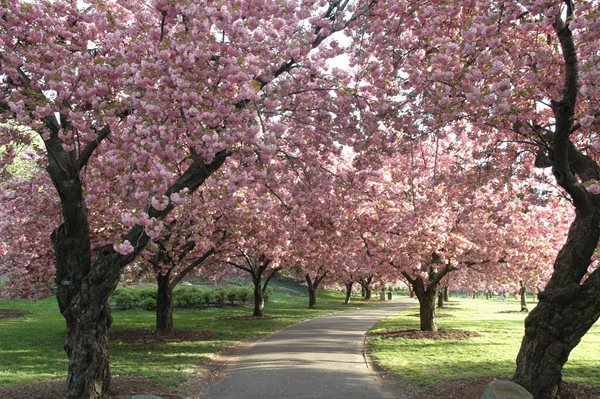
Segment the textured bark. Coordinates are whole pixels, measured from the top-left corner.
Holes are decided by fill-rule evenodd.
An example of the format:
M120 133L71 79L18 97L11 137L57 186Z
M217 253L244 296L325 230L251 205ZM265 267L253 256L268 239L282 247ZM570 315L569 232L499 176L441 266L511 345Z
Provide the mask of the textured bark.
M163 275L159 273L156 276L158 287L156 302L156 331L163 333L169 333L173 331L173 292L170 279L170 271Z
M349 304L351 299L352 291L352 289L354 282L352 281L345 284L346 291L344 304Z
M517 359L517 366L513 380L531 392L535 399L551 399L560 398L560 384L562 380L562 368L571 351L600 316L600 273L597 269L583 284L580 284L598 242L600 217L595 213L590 215L577 215L570 229L566 244L559 253L555 263L555 271L544 292L539 295L539 302L525 320L525 333Z

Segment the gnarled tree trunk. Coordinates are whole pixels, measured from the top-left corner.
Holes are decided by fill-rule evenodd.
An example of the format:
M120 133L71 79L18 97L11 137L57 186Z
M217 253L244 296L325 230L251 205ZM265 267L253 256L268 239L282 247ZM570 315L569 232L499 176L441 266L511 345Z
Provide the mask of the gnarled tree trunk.
M600 179L600 168L595 161L577 148L569 137L582 126L574 126L579 82L577 52L569 24L574 18L573 2L566 2L565 15L556 15L554 19L554 29L559 42L564 64L564 86L560 101L551 100L551 106L555 121L553 132L547 132L545 138L549 145L541 148L535 163L538 167L551 167L556 181L569 195L575 208L575 218L570 227L567 240L556 259L553 274L544 291L539 294L539 302L525 320L525 333L517 359L517 366L513 380L531 392L535 399L554 399L560 397L561 370L571 351L579 342L581 338L600 317L600 269L596 269L584 280L591 264L591 258L598 245L600 234L600 196L587 191L582 183Z
M590 263L591 257L598 243L600 216L596 213L583 215L578 212L569 232L567 242L560 252L555 263L555 270L545 290L539 294L539 302L525 320L525 333L517 359L517 366L513 380L531 392L535 399L554 399L560 397L560 384L562 380L562 369L571 351L600 316L600 269L595 270L588 279L581 283Z

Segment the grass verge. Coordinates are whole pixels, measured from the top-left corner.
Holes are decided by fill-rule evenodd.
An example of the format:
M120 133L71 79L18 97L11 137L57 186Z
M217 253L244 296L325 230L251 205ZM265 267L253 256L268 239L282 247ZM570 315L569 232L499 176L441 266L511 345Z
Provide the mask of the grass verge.
M463 340L444 340L383 338L373 335L369 337L370 352L377 365L395 375L404 383L420 387L439 381L487 376L511 376L514 371L516 358L524 332L523 322L527 314L517 312L520 308L518 302L511 300L505 301L478 299L453 299L447 307L437 311L448 315L437 319L438 327L477 331L480 336ZM572 352L563 371L564 380L600 386L600 360L598 349L600 345L600 323L596 323ZM418 306L388 318L376 324L370 333L391 329L419 329L419 318L414 316L418 311Z
M367 304L358 300L348 306L343 304L343 294L323 290L318 297L318 310L307 309L308 298L297 293L275 293L272 302L265 306L265 315L278 317L273 319L255 320L234 319L230 320L217 320L221 316L243 316L252 314L252 307L222 307L218 308L174 310L174 324L176 330L199 330L217 333L218 338L204 341L188 342L174 342L155 344L127 344L116 341L110 343L111 369L114 375L142 376L171 389L175 388L187 379L201 361L225 347L243 339L261 336L297 322L331 312L363 306ZM35 302L20 300L0 300L0 308L20 309L31 313L21 317L0 319L0 386L17 385L54 378L66 378L67 360L63 347L67 329L54 297ZM155 312L141 310L113 311L114 321L110 331L137 330L154 330Z

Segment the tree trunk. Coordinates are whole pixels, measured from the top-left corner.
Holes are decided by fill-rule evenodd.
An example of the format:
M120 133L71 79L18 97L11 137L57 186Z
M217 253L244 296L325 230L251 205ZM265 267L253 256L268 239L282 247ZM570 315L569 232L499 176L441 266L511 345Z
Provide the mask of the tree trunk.
M435 300L436 296L435 289L431 289L424 291L420 296L418 291L414 290L419 300L420 330L423 331L430 331L434 332L438 330L435 319Z
M173 295L171 286L170 271L163 275L159 273L156 276L158 287L156 302L156 331L162 333L171 333L173 330Z
M361 285L361 298L364 299L365 299L366 295L365 289L364 286Z
M414 298L415 296L415 295L414 291L412 287L409 287L409 296L410 298Z
M345 300L344 302L346 305L350 303L352 291L352 289L354 282L350 282L345 284L346 290Z
M448 286L445 286L443 289L443 298L445 302L448 302L449 300L449 290Z
M526 287L523 281L520 281L520 291L519 289L521 308L520 312L529 312L527 305L526 298Z
M308 292L309 294L309 308L311 309L315 309L316 307L316 290L309 288Z
M258 278L254 278L254 308L253 315L256 317L262 317L264 314L264 298L263 291L261 287L261 281L260 276Z
M553 274L544 292L540 293L538 305L531 311L525 320L525 333L517 359L517 367L512 380L521 385L533 394L535 399L554 399L560 397L560 384L562 380L562 368L572 350L600 316L600 269L596 269L582 284L581 282L586 274L598 242L600 218L596 212L586 215L577 212L576 217L570 228L567 241L559 253L555 262Z
M372 295L371 288L370 286L365 286L367 287L364 287L365 294L364 296L364 300L367 301L371 300Z
M444 308L444 297L443 290L439 290L441 291L437 294L437 307L440 308Z

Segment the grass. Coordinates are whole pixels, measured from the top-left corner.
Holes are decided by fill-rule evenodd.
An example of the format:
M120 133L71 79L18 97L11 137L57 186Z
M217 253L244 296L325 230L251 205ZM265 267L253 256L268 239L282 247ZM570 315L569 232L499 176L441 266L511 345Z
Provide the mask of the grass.
M369 339L371 353L377 364L396 375L401 381L421 387L438 381L485 376L511 376L514 371L516 358L524 332L523 321L527 314L519 313L519 302L511 300L505 301L478 299L454 299L447 307L438 311L455 317L438 317L437 322L439 328L452 328L476 331L481 336L465 340L397 339L384 339L371 335ZM579 382L600 387L600 351L600 323L596 323L572 352L563 371L564 380L572 382ZM419 328L419 318L412 316L419 311L417 307L390 317L376 324L371 332L389 329L398 329Z
M266 305L264 314L280 318L260 320L216 320L218 316L252 315L252 307L225 307L219 308L174 310L174 324L176 329L210 331L219 334L216 340L141 345L110 342L111 369L114 375L144 376L172 390L187 379L201 361L225 347L242 339L260 336L309 318L332 312L367 305L359 300L348 306L343 304L343 295L335 292L323 291L318 294L317 310L308 310L308 297L287 289L284 293L275 292L272 302ZM40 301L32 302L21 300L0 300L0 308L23 309L32 313L23 317L0 320L0 386L17 385L54 378L66 378L67 360L63 347L66 334L66 328L55 298L48 298ZM131 311L114 311L111 331L128 330L154 330L155 312L139 310Z

